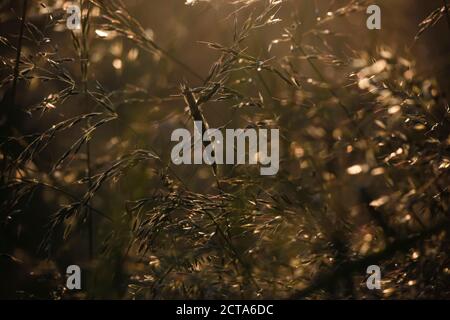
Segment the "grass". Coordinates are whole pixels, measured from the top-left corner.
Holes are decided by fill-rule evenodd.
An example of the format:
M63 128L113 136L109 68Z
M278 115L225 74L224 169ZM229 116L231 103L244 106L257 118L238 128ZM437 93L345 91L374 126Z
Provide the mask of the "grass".
M12 18L20 34L1 33L1 91L18 99L2 101L1 145L2 177L0 211L0 264L13 285L0 288L0 297L48 298L229 299L267 298L366 299L449 298L449 258L447 253L449 222L449 109L444 77L421 71L427 63L418 52L395 47L394 41L383 33L377 43L366 42L369 31L351 29L352 24L364 21L368 1L331 1L318 4L293 1L272 1L196 2L191 6L174 4L179 11L164 11L169 2L157 6L165 20L177 22L158 26L156 14L148 21L142 17L149 4L112 0L81 0L82 29L72 32L65 30L64 12L51 1L10 5L23 13L22 19ZM176 166L170 162L170 131L182 127L190 128L195 120L203 122L205 128L279 128L282 141L280 172L274 177L260 177L258 167L242 165ZM414 29L409 43L420 49L448 17L447 2L440 5ZM66 264L79 264L87 275L83 291L74 293L63 289ZM374 263L383 269L382 291L370 291L365 287L366 267ZM444 63L433 68L447 75Z

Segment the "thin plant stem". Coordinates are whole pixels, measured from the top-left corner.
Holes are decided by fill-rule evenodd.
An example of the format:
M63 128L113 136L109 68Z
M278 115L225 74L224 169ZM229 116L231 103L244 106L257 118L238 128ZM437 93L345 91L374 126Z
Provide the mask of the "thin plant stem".
M14 106L16 97L17 85L19 75L20 67L20 63L22 47L24 32L26 20L27 8L28 4L28 0L24 0L23 2L22 15L19 35L18 44L16 52L16 58L14 70L14 75L12 87L12 103Z
M443 0L445 11L446 16L447 20L447 23L450 31L450 16L449 9L450 9L448 4L447 1L448 0Z
M81 29L82 27L81 35L80 62L82 81L82 87L83 97L87 106L88 104L88 66L89 62L87 37L89 22L89 12L90 8L88 6L86 17L82 13L81 20ZM94 258L94 219L89 201L88 200L86 207L86 213L88 228L88 246L89 258L91 262ZM92 185L92 174L91 159L90 136L86 141L86 177L88 185L88 192L90 192ZM83 8L84 0L80 0L80 7ZM86 124L89 129L90 123L88 119Z

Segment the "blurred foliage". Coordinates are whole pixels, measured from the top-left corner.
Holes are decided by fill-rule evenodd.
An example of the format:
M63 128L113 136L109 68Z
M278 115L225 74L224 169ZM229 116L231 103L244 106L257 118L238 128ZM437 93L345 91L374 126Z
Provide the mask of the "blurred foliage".
M450 108L447 100L450 42L445 22L448 10L441 1L411 5L409 1L379 1L383 11L383 29L375 32L365 29L367 1L247 0L157 1L81 0L82 30L68 31L63 1L1 1L1 106L0 297L62 299L107 298L165 299L182 298L294 298L373 299L450 298L449 229ZM183 126L191 130L196 115L215 128L279 128L282 136L280 172L274 177L260 176L256 165L174 166L170 160L170 132ZM65 268L72 263L83 267L83 290L75 293L65 290ZM382 290L369 291L366 286L366 268L373 263L382 267ZM414 26L410 16L401 18L412 6L421 14ZM394 28L403 21L410 37Z

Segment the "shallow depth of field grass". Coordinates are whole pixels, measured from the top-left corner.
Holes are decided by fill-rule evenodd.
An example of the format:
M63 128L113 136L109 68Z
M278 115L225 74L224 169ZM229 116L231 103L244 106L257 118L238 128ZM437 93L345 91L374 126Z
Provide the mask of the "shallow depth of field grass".
M0 298L83 299L89 298L150 299L287 299L450 299L449 227L450 137L450 15L446 1L364 0L75 0L82 9L81 30L67 30L64 1L0 0L0 163ZM193 129L193 108L211 128L280 128L280 170L276 176L261 176L257 165L172 165L170 134L176 128ZM75 263L83 269L83 290L71 292L65 288L66 267ZM366 29L366 8L376 2L382 9L382 30ZM366 289L366 268L378 264L382 271L381 290ZM195 105L185 104L193 96Z

